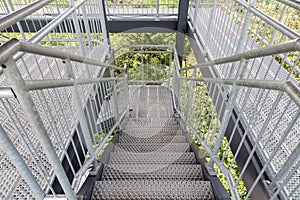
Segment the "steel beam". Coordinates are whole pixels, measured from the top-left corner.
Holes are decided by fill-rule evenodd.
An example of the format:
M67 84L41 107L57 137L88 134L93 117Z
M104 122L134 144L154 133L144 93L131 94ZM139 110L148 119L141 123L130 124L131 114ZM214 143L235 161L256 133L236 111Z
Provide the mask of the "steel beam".
M123 20L121 21L108 21L107 24L109 32L114 33L119 33L123 32L130 33L172 33L176 31L177 29L177 21L175 20L168 20L164 21L162 20L158 21L154 20L143 20L145 21L137 20Z
M179 1L178 18L177 28L176 43L176 49L178 54L180 67L181 65L182 67L183 56L184 58L185 52L185 35L187 32L187 20L188 12L189 0L181 0Z
M111 33L119 33L123 32L134 33L166 33L175 32L177 29L177 19L167 19L165 20L161 19L157 22L155 19L149 20L145 20L119 20L107 21L107 31ZM32 17L20 20L19 22L24 32L35 32L40 30L48 24L55 19L55 17L49 16L44 16L42 20L36 17ZM71 25L67 26L62 26L61 29L54 27L54 31L61 32L71 32L72 28L74 31L74 24L72 19L68 19ZM3 32L20 32L19 27L15 24L3 30ZM78 17L78 19L82 25L84 20L90 24L93 22L89 18L85 19ZM86 32L86 27L80 27L80 32ZM94 30L89 25L90 29L89 32L94 34ZM101 23L99 19L97 23Z

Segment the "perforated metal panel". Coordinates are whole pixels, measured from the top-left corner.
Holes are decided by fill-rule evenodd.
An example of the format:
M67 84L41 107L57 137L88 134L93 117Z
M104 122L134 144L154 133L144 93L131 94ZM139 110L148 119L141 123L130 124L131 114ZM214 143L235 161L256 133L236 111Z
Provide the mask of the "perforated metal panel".
M195 164L195 157L194 153L127 153L113 152L111 154L109 163L112 164L172 164Z
M159 135L155 135L151 137L147 137L143 138L138 136L138 137L131 136L127 135L129 136L122 135L119 139L119 142L122 143L124 142L129 143L185 143L186 141L185 137L183 136L163 136L163 137Z
M115 147L114 151L117 152L124 152L141 153L160 152L184 152L189 151L190 147L189 149L190 145L187 143L166 143L168 144L162 143L149 143L145 144L133 143L124 143L120 144L116 144Z
M158 180L171 179L175 181L180 180L200 180L202 177L201 165L149 165L141 164L119 165L110 164L105 167L103 176L101 180L124 180L137 179L141 179L146 180L144 179Z
M199 199L208 200L213 199L213 195L210 182L202 181L156 181L140 180L138 181L100 181L96 183L92 199L96 200L97 199L135 199L195 199Z
M140 87L132 93L130 100L130 105L133 110L132 109L131 116L133 118L167 118L171 117L173 114L173 110L171 99L171 95L170 91L166 88L159 86L149 86L145 87Z

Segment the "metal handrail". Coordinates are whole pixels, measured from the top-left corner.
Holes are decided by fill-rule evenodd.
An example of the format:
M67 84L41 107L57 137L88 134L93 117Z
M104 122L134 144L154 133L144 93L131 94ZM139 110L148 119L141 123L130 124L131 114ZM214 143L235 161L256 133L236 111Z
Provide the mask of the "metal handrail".
M222 58L217 59L207 62L194 65L184 68L181 69L182 71L197 68L205 67L209 66L225 64L234 62L239 61L244 58L245 59L251 59L261 57L270 56L275 54L279 54L288 53L294 51L300 51L300 39L296 39L288 42L277 44L248 51L238 54Z
M101 62L97 60L67 52L61 50L30 43L29 42L19 41L20 40L14 38L10 40L1 46L0 47L0 63L3 64L9 60L13 55L20 51L30 53L56 58L65 59L70 59L70 61L73 61L81 63L93 65L108 68L120 70L125 70L122 68L118 67Z
M291 81L268 80L245 79L238 79L216 78L180 78L178 79L193 81L205 82L221 84L241 86L258 88L262 89L279 90L287 93L294 101L299 107L300 105L300 91L298 87L294 85Z
M298 10L300 10L300 2L299 1L289 0L277 0L277 1L289 6Z
M74 79L69 79L49 80L39 80L25 81L26 85L28 90L32 91L33 90L40 90L54 88L67 87L77 85L84 85L88 84L99 83L109 81L114 81L122 79L123 78L78 78Z
M231 176L228 172L226 167L222 169L222 163L217 157L220 147L221 141L224 137L226 126L229 122L229 117L235 106L233 99L236 99L239 86L251 88L256 88L277 91L281 91L281 95L285 94L289 96L292 102L294 102L296 106L300 108L300 89L292 81L280 80L243 79L238 73L244 73L245 67L248 63L248 59L257 58L296 51L300 51L300 39L296 39L288 42L257 49L219 59L214 60L204 63L202 63L181 69L179 65L175 62L174 71L174 79L181 81L202 82L210 84L233 85L233 90L230 94L227 106L224 112L224 117L220 128L219 135L214 148L214 152L211 151L210 147L206 146L204 141L202 141L200 137L193 127L186 118L188 115L181 112L181 103L177 108L176 102L176 98L180 98L180 90L177 97L173 96L173 103L177 112L183 121L185 126L186 126L202 145L207 153L211 156L210 164L215 163L225 175L227 182L230 186L232 198L240 199L237 191L231 190L236 187L235 181L231 182ZM205 68L228 63L236 62L239 61L240 63L236 78L210 78L206 77L196 78L198 77L188 78L181 76L182 71L190 69ZM277 179L272 180L272 186L275 187L275 181L280 179L280 177L284 177L294 165L295 161L291 155L286 166L285 170L281 170L276 176ZM262 170L256 178L254 184L257 184L262 173L269 164L265 164L262 169ZM292 155L299 155L299 151L294 150ZM254 186L251 186L250 191L247 196L253 191ZM173 86L173 94L177 88ZM256 146L255 146L251 153L252 155L255 150ZM176 60L176 51L175 51L174 59ZM245 174L244 168L241 174ZM297 118L293 117L293 121ZM294 124L294 122L290 122L290 124ZM250 158L246 161L249 162ZM282 137L280 141L283 141ZM267 163L271 161L268 160Z
M0 19L0 31L1 31L13 25L26 17L30 15L36 11L40 9L46 5L52 2L54 0L39 0L41 1L36 1L8 15L7 15Z

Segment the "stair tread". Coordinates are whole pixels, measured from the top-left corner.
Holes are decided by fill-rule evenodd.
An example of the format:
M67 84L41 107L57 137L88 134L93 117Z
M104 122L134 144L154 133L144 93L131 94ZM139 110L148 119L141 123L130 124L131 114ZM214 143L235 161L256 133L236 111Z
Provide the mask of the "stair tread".
M161 164L155 164L157 165L149 164L120 164L122 165L114 164L109 164L105 166L103 175L101 180L108 180L141 179L149 179L154 180L158 179L189 180L201 180L202 174L201 165L180 165L176 164L172 165L168 164L167 165Z
M136 143L117 143L115 146L114 152L134 152L138 153L149 152L185 152L189 151L190 147L189 143L142 143L144 144Z
M152 131L152 130L164 132L176 131L180 130L180 128L176 126L168 127L161 126L157 126L141 127L124 127L126 128L122 131L128 132L129 131L137 132L146 131Z
M124 134L120 135L119 140L120 143L185 143L187 142L185 136L181 135L167 136L161 135L155 134L157 135L150 135L150 137L142 137L142 135L140 136L133 136L126 134L127 135Z
M120 137L128 137L145 138L156 138L164 136L174 137L175 136L183 136L183 134L181 130L168 131L156 130L149 130L147 131L128 131L123 131L121 135L120 133Z
M213 194L210 182L206 181L185 181L163 180L126 180L122 181L118 180L119 181L99 181L95 183L92 199L207 199L213 199Z
M167 163L172 164L170 163L177 164L195 164L195 157L194 153L190 152L171 153L167 152L143 153L131 153L125 152L127 153L119 152L112 152L110 156L109 163L112 164L169 164Z

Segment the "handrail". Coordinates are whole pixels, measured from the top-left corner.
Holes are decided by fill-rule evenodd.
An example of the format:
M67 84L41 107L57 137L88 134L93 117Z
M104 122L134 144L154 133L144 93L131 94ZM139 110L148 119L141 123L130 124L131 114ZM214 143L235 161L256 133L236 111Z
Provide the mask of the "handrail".
M9 60L14 54L20 51L31 53L38 55L41 55L55 58L66 59L70 59L70 61L73 61L81 63L87 64L104 67L114 69L120 70L124 70L125 69L121 68L101 62L97 60L67 52L49 47L37 45L38 44L33 44L28 42L20 41L17 39L13 38L1 46L0 47L0 63L3 64Z
M291 81L268 80L247 79L236 79L216 78L180 78L178 79L186 80L203 82L207 82L220 84L233 85L240 86L253 87L263 89L277 90L285 92L291 97L298 106L300 106L300 91L298 87L294 85Z
M277 1L282 3L283 4L287 5L298 10L300 10L300 5L299 1L287 0L277 0Z
M42 80L37 80L25 81L26 85L28 90L40 90L54 88L65 87L77 85L81 85L97 83L109 81L114 81L122 79L123 78L117 78L111 77L113 78L83 78L71 79L67 79L49 80L50 79Z
M38 10L48 4L52 2L54 0L39 0L41 1L36 1L12 13L7 15L0 19L0 31L1 31L13 25L22 19L30 15L34 12Z
M207 62L194 65L184 68L181 69L182 71L191 69L205 67L215 65L225 64L233 62L239 61L243 58L246 59L251 59L261 57L270 56L275 54L279 54L288 53L294 51L300 51L300 39L296 39L288 42L277 44L248 51L246 51L242 53L231 56L226 57L217 59Z

